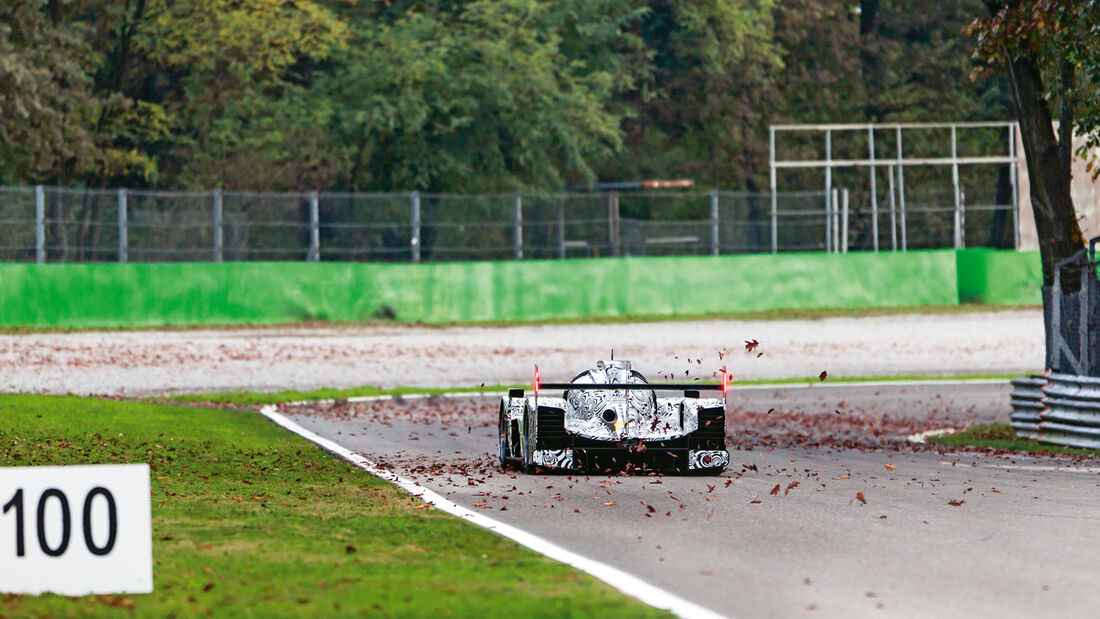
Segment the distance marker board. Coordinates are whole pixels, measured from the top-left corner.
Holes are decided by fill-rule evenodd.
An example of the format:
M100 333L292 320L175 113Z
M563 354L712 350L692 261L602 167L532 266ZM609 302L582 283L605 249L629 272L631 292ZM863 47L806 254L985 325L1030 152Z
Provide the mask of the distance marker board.
M149 468L147 464L105 465L0 467L0 592L29 594L54 593L68 595L123 593L151 593L153 589L151 512Z

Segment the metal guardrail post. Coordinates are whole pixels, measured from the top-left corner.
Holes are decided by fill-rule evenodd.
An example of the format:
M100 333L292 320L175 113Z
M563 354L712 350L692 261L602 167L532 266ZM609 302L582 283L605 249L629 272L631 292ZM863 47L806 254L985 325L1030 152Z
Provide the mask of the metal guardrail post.
M711 244L711 255L717 256L720 252L719 247L720 236L719 232L719 198L717 190L712 189L710 192L710 222Z
M45 263L46 259L45 236L45 202L44 187L41 185L35 185L35 218L36 226L35 230L36 242L36 263L41 264Z
M213 233L214 255L214 261L219 263L223 261L223 201L222 190L216 189L213 193L213 204L214 208L213 217Z
M310 245L308 255L308 261L315 262L319 261L319 199L316 191L310 191L309 196L310 232Z
M557 205L557 219L559 235L558 236L558 249L559 259L565 259L566 255L566 235L565 228L564 205L565 200L564 196L559 198Z
M126 189L118 189L118 240L119 262L126 263L128 258L128 237L127 214L127 193Z
M411 238L410 242L411 252L411 262L415 264L420 262L421 258L421 212L420 195L418 191L413 191L411 195Z
M523 260L523 230L522 207L522 198L520 192L516 191L514 195L514 258L517 260Z

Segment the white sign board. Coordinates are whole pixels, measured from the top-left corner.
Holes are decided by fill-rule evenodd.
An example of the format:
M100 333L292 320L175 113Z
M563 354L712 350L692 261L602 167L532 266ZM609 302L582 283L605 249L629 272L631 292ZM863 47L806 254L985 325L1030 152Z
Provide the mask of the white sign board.
M67 595L122 593L151 593L153 589L151 511L149 467L145 464L115 465L0 467L0 592L31 594L50 592Z

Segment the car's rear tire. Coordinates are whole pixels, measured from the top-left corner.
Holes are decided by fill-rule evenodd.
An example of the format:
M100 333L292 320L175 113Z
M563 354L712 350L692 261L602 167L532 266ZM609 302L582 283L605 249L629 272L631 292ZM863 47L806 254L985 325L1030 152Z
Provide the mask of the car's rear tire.
M504 469L508 467L508 426L504 403L502 402L499 414L498 423L498 448L499 464L500 468Z
M537 468L533 462L533 452L535 448L535 440L534 423L529 404L525 403L523 414L523 441L522 468L525 473L535 473Z

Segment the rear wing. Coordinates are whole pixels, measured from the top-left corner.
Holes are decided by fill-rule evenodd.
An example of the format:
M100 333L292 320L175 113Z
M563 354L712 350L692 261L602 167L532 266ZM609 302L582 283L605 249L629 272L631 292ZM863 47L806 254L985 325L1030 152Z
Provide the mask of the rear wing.
M535 368L533 386L536 398L540 389L569 390L661 390L684 391L721 391L724 397L728 394L729 375L725 370L721 371L722 379L721 383L635 383L631 384L613 383L542 383L540 377L537 365Z

